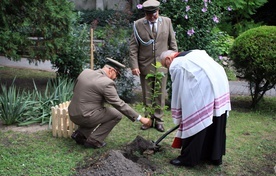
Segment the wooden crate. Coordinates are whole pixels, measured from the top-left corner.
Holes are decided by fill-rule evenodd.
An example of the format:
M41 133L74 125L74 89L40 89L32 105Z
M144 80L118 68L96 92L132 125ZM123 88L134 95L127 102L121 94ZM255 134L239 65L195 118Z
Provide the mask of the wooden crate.
M51 107L52 119L52 133L54 137L70 137L74 131L79 127L73 123L70 119L68 113L68 107L70 103L70 101L66 101L68 102L65 102L55 106L56 107Z

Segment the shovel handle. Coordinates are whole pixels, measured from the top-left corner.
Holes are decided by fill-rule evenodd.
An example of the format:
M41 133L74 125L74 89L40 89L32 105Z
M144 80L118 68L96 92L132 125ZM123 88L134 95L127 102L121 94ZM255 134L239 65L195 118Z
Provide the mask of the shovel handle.
M179 128L179 125L178 125L174 127L169 130L158 139L154 144L157 145L168 135L172 132Z

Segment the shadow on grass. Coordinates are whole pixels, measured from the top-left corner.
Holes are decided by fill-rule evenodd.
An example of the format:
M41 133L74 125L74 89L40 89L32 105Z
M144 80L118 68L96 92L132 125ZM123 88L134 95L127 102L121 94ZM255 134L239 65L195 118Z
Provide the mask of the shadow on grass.
M238 111L241 112L254 112L272 116L275 120L276 118L275 116L276 112L276 105L275 107L276 101L276 97L262 97L264 98L260 101L255 109L252 109L250 106L252 101L250 96L235 96L231 97L231 102L232 110Z

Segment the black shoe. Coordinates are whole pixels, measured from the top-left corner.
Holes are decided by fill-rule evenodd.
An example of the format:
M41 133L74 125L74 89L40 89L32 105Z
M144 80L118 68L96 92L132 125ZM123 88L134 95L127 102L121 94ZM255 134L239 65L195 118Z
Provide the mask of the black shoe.
M77 144L84 145L85 141L86 141L86 137L78 130L76 130L71 136L71 138L75 140Z
M101 148L107 145L106 144L105 142L100 142L96 140L90 139L88 140L86 140L84 144L84 147L89 148L95 148L93 149Z
M222 164L222 159L217 159L219 160L212 160L211 163L216 166L218 166Z
M170 163L171 164L177 166L184 166L185 164L180 161L180 160L176 158L176 159L171 160Z
M179 166L192 167L196 165L190 165L192 164L185 163L177 158L172 160L171 159L170 164L177 166Z
M163 125L161 124L155 124L155 128L160 132L164 132L165 130Z

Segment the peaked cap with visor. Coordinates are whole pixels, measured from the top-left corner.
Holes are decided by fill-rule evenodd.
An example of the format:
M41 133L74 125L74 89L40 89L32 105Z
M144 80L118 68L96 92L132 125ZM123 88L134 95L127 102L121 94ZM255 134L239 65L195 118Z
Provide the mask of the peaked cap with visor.
M125 68L126 66L115 60L110 58L106 58L107 62L106 60L106 65L107 65L113 68L121 75L121 69Z
M159 8L160 2L156 0L148 0L146 1L142 4L143 8L143 10L147 13L155 13L158 9L159 11Z

